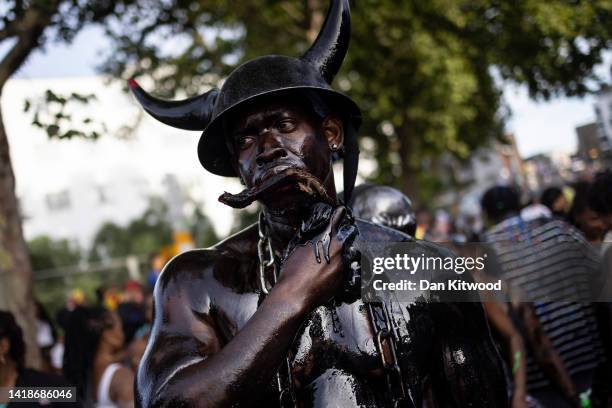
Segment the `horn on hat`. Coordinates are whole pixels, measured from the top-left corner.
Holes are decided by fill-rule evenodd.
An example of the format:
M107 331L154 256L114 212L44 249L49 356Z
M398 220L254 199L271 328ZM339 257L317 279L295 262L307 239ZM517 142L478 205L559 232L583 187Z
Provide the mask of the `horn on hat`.
M129 79L128 84L134 95L146 111L156 119L170 126L187 130L204 130L210 121L212 115L213 107L219 92L217 89L213 89L201 95L183 100L175 101L167 101L156 98L144 91L134 79Z
M339 70L348 49L350 36L350 13L349 0L333 0L321 30L315 41L311 47L301 58L314 66L321 74L325 81L330 84Z

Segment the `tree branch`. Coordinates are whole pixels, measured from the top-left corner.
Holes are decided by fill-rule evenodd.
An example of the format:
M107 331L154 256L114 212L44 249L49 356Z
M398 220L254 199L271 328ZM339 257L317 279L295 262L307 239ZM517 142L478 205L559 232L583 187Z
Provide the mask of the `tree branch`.
M8 23L6 24L4 28L0 30L0 42L1 42L9 38L16 36L17 33L16 26L18 26L21 20L15 20Z
M31 7L26 11L21 20L19 32L17 36L18 40L15 44L0 62L0 91L6 82L24 62L33 49L37 47L45 28L50 24L52 16L59 10L59 0L53 0L48 2L48 6L44 8L38 7Z

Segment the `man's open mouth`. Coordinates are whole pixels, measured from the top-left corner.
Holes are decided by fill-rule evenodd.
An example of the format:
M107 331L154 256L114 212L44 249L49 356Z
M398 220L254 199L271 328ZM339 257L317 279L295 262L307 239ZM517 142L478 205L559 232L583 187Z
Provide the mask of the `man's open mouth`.
M248 188L237 194L233 194L225 192L219 197L219 201L234 208L243 208L247 206L264 195L279 189L285 185L292 184L307 195L317 200L329 203L333 205L335 202L327 193L321 182L309 172L303 169L289 165L278 165L263 174L263 175L253 187Z

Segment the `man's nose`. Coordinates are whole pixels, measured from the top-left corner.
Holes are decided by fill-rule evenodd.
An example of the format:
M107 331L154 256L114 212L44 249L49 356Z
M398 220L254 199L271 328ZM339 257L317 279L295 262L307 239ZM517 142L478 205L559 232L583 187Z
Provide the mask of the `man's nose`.
M268 131L263 131L260 135L259 151L255 161L258 166L263 166L280 158L287 156L287 151L283 148L281 144L277 138L272 132Z

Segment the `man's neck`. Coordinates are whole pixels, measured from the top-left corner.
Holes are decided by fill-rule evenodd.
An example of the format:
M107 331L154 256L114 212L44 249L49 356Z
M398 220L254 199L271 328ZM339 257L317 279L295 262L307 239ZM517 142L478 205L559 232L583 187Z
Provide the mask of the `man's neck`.
M264 210L267 233L271 240L272 246L277 254L282 256L283 253L289 242L293 237L301 224L303 215L297 209L279 211L272 209L265 208Z

